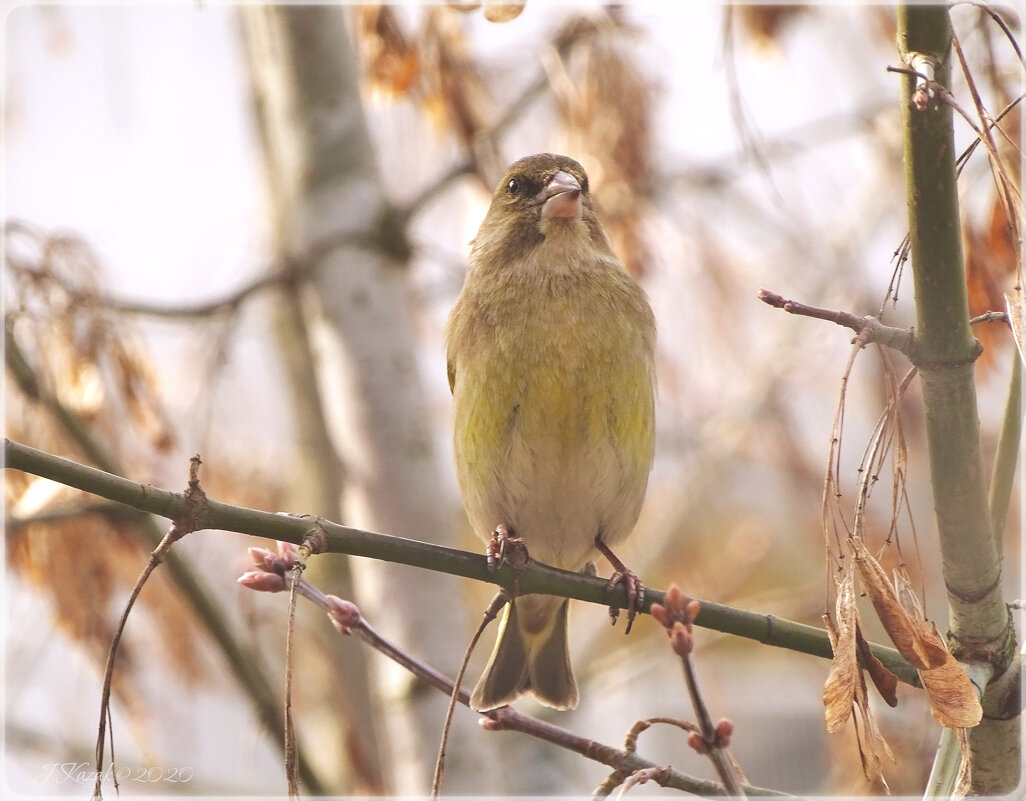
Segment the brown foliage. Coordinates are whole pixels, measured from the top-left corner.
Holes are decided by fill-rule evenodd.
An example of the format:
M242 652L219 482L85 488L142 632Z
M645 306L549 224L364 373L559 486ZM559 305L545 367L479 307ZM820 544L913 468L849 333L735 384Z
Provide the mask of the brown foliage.
M6 257L8 281L7 354L9 383L5 424L10 437L89 463L102 455L108 463L97 465L108 470L116 463L128 471L144 471L154 459L169 454L175 441L163 407L150 358L130 328L103 304L99 291L100 269L94 255L82 241L67 235L42 233L19 224L9 224ZM135 516L92 503L89 495L13 470L5 475L5 497L12 519L7 531L8 559L12 569L51 600L58 627L102 665L111 638L113 617L122 590L132 585L149 551L136 535ZM200 662L193 644L192 621L180 597L161 576L154 591L144 596L173 663L191 680L200 675Z

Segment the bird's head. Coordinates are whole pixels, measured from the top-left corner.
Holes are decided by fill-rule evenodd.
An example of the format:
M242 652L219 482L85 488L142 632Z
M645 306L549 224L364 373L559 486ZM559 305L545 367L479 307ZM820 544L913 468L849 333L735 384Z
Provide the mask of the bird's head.
M587 174L581 164L567 156L544 153L521 158L510 165L494 191L489 209L474 242L475 248L486 248L504 263L513 260L552 237L580 238L580 245L592 244L608 250L608 241L593 211Z

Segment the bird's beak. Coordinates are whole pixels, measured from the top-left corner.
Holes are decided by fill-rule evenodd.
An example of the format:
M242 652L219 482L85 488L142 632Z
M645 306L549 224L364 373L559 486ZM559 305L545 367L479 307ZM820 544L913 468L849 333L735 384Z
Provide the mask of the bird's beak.
M541 203L540 216L541 220L550 219L580 219L582 215L582 208L581 187L576 178L564 171L558 171L548 182L536 198Z

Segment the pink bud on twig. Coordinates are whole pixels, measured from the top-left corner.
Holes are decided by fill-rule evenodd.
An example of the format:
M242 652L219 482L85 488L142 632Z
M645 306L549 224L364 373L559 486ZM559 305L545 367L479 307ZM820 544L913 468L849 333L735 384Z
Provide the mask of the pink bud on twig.
M279 573L283 572L281 561L275 553L263 547L249 547L248 552L255 567L266 572Z
M698 753L704 755L709 753L709 747L700 732L695 731L689 734L687 740L687 744Z
M361 615L358 607L351 602L343 600L337 596L328 594L325 598L327 605L327 613L333 625L342 633L349 634L351 629L361 624Z
M291 568L299 559L298 547L294 543L282 541L277 541L278 552L281 559L285 562L287 567Z
M256 591L275 592L283 591L286 587L286 585L284 577L273 572L257 571L247 571L237 579L238 583L248 588Z
M733 723L728 719L724 718L718 722L715 728L718 746L725 748L729 746L734 728Z

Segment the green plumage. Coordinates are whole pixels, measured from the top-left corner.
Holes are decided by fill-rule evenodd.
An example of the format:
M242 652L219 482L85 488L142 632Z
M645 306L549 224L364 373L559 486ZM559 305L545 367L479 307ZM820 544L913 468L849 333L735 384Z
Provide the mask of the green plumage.
M514 162L500 184L472 247L470 268L447 328L448 371L454 400L454 441L457 469L465 505L475 532L486 538L500 522L524 539L533 559L566 569L579 570L596 555L595 538L614 546L631 532L644 496L654 448L654 318L643 291L617 260L592 209L584 168L568 157L543 154ZM530 690L544 703L561 709L576 705L577 691L568 659L566 601L545 596L525 596L508 612L495 651L471 702L478 709L494 708Z

